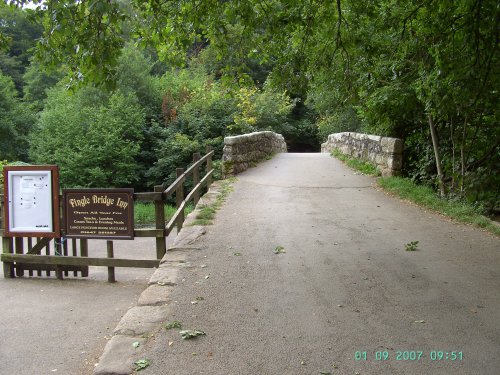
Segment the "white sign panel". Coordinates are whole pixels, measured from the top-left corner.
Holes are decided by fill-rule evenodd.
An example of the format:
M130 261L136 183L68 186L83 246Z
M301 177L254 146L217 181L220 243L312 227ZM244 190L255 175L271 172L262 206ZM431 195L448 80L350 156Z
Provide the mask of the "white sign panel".
M25 170L15 171L11 170L7 172L8 200L8 213L9 219L8 231L13 233L18 232L47 233L54 232L52 196L52 178L50 170Z

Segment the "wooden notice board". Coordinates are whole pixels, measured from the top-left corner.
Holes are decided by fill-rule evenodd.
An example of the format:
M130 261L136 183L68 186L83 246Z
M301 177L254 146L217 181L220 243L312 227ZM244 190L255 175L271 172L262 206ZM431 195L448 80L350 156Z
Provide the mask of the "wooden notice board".
M65 233L67 237L80 238L113 239L134 239L134 216L133 189L124 189L65 189L63 192Z
M4 235L8 237L20 236L25 237L60 237L59 216L59 175L57 166L28 166L4 166L3 172L4 176L4 184L5 230Z

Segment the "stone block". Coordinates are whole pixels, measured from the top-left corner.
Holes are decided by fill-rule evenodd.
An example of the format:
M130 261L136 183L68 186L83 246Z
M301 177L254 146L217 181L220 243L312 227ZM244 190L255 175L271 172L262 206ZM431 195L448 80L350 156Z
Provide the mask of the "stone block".
M392 169L395 170L401 170L402 168L402 155L400 154L398 155L394 155L389 157L387 162L387 166Z
M155 285L151 285L142 292L139 298L138 302L138 306L158 306L166 304L170 301L170 296L174 287L168 286L164 286L156 284Z
M96 367L93 372L94 375L128 375L133 373L134 366L134 362L140 359L141 349L146 341L144 338L118 335L111 338L111 340L107 343ZM139 347L134 347L134 342L139 342Z
M160 262L160 264L165 264L163 263L172 264L179 264L186 263L187 256L185 252L175 251L171 251L169 250L173 248L170 248L163 257Z
M116 335L137 336L141 336L149 334L157 330L160 324L168 320L169 310L168 306L164 305L162 306L137 306L130 308L120 321L113 332Z
M206 229L203 226L197 225L183 227L173 242L173 246L185 246L193 243L200 237L206 233Z
M403 149L403 143L401 139L395 138L383 137L381 140L381 144L382 152L388 153L391 154L395 154L402 153Z
M149 281L147 285L155 285L153 284L173 286L177 285L178 271L179 273L178 267L166 266L164 262L164 264L160 264L160 267L154 272Z

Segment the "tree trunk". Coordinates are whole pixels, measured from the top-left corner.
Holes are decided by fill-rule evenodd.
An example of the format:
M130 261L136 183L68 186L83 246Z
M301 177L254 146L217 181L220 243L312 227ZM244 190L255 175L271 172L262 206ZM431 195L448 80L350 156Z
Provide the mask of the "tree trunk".
M432 115L428 114L428 120L430 128L431 135L435 157L436 166L437 170L437 174L440 192L440 196L443 197L445 196L445 190L443 178L444 178L439 151L439 148L436 130Z

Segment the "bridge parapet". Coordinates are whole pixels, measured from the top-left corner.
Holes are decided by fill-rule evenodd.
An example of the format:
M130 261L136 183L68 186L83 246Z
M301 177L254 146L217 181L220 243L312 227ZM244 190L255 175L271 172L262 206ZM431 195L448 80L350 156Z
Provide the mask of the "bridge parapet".
M333 149L337 149L345 154L353 157L371 162L379 169L383 176L401 175L402 163L403 142L401 139L350 132L344 132L342 133L336 133L329 135L327 141L321 145L321 152L326 152L330 153Z
M235 175L242 172L250 167L254 164L276 153L287 152L287 148L283 135L268 131L262 131L242 135L227 137L224 138L223 160L224 166L224 176Z

